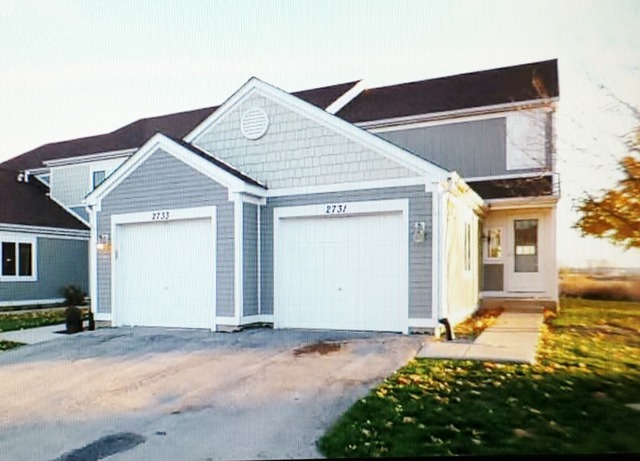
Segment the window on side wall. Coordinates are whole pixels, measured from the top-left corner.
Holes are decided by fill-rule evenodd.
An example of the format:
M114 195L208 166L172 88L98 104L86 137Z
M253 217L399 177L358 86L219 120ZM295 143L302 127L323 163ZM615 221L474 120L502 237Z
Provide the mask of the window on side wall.
M2 261L0 276L0 281L36 281L35 256L35 239L27 238L20 238L0 237L0 249Z
M104 170L97 170L92 172L92 189L94 189L97 187L105 180L106 176L106 171Z
M503 232L502 228L488 228L486 233L485 254L485 259L490 260L501 260L503 255L503 251L502 247L503 243Z
M467 273L471 271L471 223L465 223L464 247L464 269Z

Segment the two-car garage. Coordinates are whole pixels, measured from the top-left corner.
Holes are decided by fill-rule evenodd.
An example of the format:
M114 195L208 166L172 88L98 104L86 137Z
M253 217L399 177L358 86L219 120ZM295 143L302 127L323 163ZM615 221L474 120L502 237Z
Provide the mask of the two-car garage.
M273 306L272 321L275 328L301 328L386 331L404 331L407 323L407 265L406 200L388 200L377 202L367 202L275 208L273 220ZM112 262L113 266L113 325L133 325L216 329L216 207L112 215L113 241Z

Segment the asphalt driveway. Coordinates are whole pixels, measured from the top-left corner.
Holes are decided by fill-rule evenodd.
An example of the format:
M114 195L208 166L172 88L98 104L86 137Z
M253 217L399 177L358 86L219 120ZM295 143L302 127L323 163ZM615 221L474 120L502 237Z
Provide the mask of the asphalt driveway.
M190 460L304 458L319 457L314 443L338 416L377 383L412 358L426 337L374 333L255 329L232 333L144 328L106 328L0 353L0 458L14 460L97 460L110 456L108 460L147 460L170 459Z

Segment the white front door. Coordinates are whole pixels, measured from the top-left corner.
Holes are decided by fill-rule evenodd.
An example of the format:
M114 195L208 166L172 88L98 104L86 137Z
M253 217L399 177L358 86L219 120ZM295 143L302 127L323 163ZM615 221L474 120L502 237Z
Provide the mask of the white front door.
M507 291L514 292L539 292L544 291L543 277L545 265L544 257L546 241L545 220L541 214L513 215L508 219L507 232L508 237L505 243L508 245L507 252L506 271Z

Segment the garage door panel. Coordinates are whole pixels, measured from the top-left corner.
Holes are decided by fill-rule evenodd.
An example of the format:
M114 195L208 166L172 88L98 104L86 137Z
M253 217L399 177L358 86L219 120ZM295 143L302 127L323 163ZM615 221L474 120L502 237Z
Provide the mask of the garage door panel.
M401 238L403 226L402 213L387 213L334 218L302 218L284 219L279 224L276 237L278 244L276 271L276 325L283 327L402 331L400 310L403 306L401 290L407 289L402 280L403 265Z
M212 231L211 219L177 220L179 221L135 223L117 226L118 248L116 258L116 277L115 282L116 302L115 306L117 323L121 325L137 325L194 328L210 328L214 325L215 307L215 240Z

